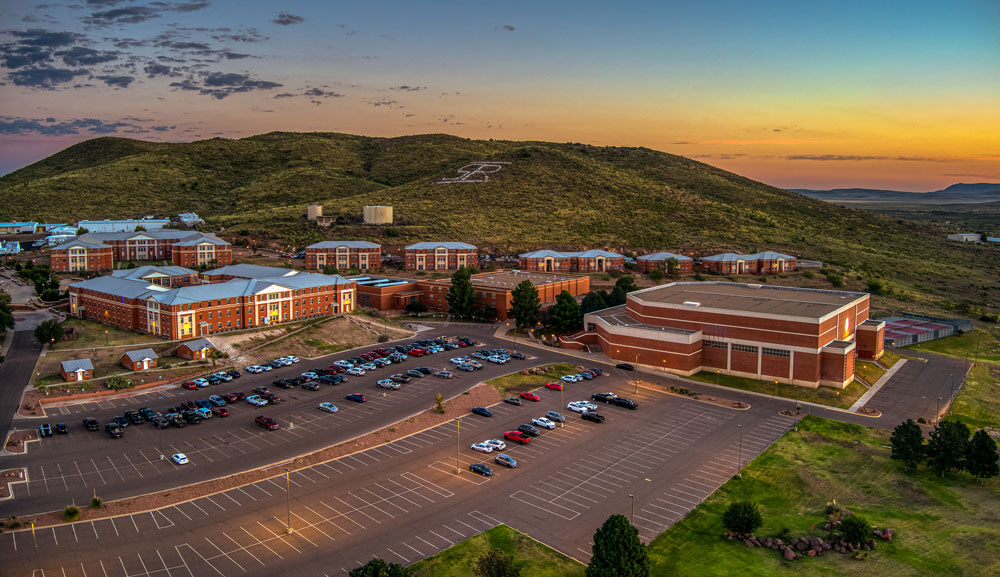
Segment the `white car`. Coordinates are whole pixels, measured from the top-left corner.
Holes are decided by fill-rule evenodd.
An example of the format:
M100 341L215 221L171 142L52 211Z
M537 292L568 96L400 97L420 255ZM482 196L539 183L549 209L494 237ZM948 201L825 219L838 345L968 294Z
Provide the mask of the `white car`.
M197 378L192 381L192 383L199 387L206 387L210 384L209 383L206 378Z
M329 413L334 413L339 411L338 407L331 403L327 402L319 403L319 409Z
M593 404L586 401L576 401L568 403L567 408L571 411L579 413L585 412L589 410L595 410L598 408Z
M261 367L256 365L252 365L245 368L245 372L253 374L257 374L263 372L264 369Z
M465 364L467 364L477 369L482 369L484 365L474 360L469 359Z
M291 361L286 358L283 357L281 358L276 359L272 362L275 362L284 366L292 365L292 361Z
M545 417L532 418L532 424L536 426L551 430L551 429L555 429L555 423L551 420Z
M377 387L392 390L398 390L401 388L399 384L390 379L383 379L377 381Z
M316 379L318 376L318 374L312 371L306 371L308 372L301 373L300 376L307 379L312 380Z
M372 363L367 363L359 365L359 368L365 371L373 371L377 369L378 367L376 364Z
M484 453L489 453L493 452L493 447L486 443L475 443L470 446L473 450Z
M233 379L229 374L223 371L219 371L221 372L217 372L212 375L226 382L232 381Z
M507 359L503 357L494 355L495 356L490 356L486 359L490 362L492 362L498 364L503 364L507 362Z
M348 368L346 371L347 374L357 376L362 376L366 373L365 372L364 370L358 367L351 367L353 368Z
M456 357L451 359L450 358L450 362L457 365L460 364L467 364L469 358L465 357Z
M178 465L184 465L189 463L189 460L184 453L179 453L172 455L171 459Z
M575 375L566 375L560 378L563 382L569 383L574 383L583 378L579 378Z
M352 368L354 365L351 363L345 360L338 360L333 363L334 365L342 367L346 369Z
M300 360L297 356L291 355L282 358L289 360L292 363L298 363Z
M497 439L490 439L492 440L487 440L482 443L491 446L495 451L502 451L506 449L506 445L504 441Z
M246 397L245 401L249 404L259 407L265 406L269 403L258 395L252 395L247 397Z

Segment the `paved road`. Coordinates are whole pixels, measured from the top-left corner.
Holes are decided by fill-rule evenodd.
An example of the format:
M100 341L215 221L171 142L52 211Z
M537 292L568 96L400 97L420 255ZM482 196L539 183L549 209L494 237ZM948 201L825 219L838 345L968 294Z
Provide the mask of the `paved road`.
M927 360L925 362L909 360L896 373L867 403L866 407L879 409L883 413L876 426L883 428L893 428L907 419L923 417L931 422L935 421L935 414L939 406L942 413L949 406L964 379L967 369L967 364L965 360L907 350L901 350L903 354Z
M518 407L500 404L493 418L462 417L460 438L454 421L388 445L293 473L289 478L290 496L282 477L151 512L45 530L0 535L0 557L6 559L5 574L88 575L340 575L375 555L404 565L433 554L497 524L506 523L587 562L593 531L613 512L630 514L630 494L635 496L635 524L647 542L682 517L735 473L741 455L739 425L743 427L742 460L748 462L789 429L793 421L777 414L778 403L760 402L750 411L737 411L645 390L635 394L620 377L612 376L570 386L564 401L589 397L592 392L612 390L639 400L638 411L602 406L608 421L600 425L583 421L570 412L567 427L545 432L526 446L507 447L520 464L515 470L494 467L495 475L487 479L467 472L469 462L493 460L468 448L470 442L499 437L503 432L562 404L559 392L541 390L542 401ZM284 534L290 516L294 534ZM457 454L464 473L455 474ZM302 426L311 432L322 433L311 425Z
M420 358L412 357L400 365L391 365L360 377L348 376L345 383L313 390L270 388L283 399L281 404L258 409L244 403L230 404L231 416L210 418L199 425L159 430L148 424L128 427L122 439L112 439L102 431L88 433L82 425L83 417L94 416L102 425L126 410L148 406L162 412L180 402L236 390L248 392L253 388L355 355L350 351L256 375L246 375L229 383L192 391L177 387L110 400L94 401L47 409L49 419L16 419L17 428L37 427L40 422L69 424L71 434L52 436L30 444L26 455L0 457L0 468L27 466L29 483L14 485L14 500L0 501L0 517L60 509L72 502L87 502L95 491L107 501L206 480L289 459L392 424L432 407L438 393L449 399L477 383L525 367L562 359L557 351L531 350L526 361L514 361L502 366L486 363L483 369L469 374L455 370L456 378L445 380L432 377L411 380L401 391L386 392L375 387L375 380L419 366L441 368L466 348ZM263 414L277 418L282 428L275 434L254 426L253 417ZM195 461L196 466L179 468L160 456L183 452ZM476 334L460 330L488 346L502 347L481 329ZM361 405L344 400L346 394L356 392L367 394L369 401ZM332 402L341 409L333 415L318 410L319 402Z
M9 351L0 367L0 433L5 439L7 433L10 429L22 395L25 387L29 380L42 346L34 339L33 330L19 330L14 333L12 345Z

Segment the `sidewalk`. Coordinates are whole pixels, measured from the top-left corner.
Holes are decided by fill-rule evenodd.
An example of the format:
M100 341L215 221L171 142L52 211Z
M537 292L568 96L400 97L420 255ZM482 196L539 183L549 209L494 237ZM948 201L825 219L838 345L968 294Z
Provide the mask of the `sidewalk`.
M878 381L867 390L848 410L852 412L856 411L862 407L881 389L883 385L891 379L895 374L907 361L907 359L900 359L893 367L889 369L880 377Z

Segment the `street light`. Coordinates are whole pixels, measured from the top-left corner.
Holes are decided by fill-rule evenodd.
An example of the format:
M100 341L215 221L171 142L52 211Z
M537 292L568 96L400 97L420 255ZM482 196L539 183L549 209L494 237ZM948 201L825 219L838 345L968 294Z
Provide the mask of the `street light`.
M634 495L632 494L628 494L629 499L630 497L631 503L631 511L630 524L634 525Z
M106 342L106 346L108 346L108 330L105 330Z
M937 399L937 410L935 414L934 421L936 423L937 423L940 417L940 406L942 398L939 396Z
M720 370L716 370L717 378L717 386L721 385L720 384Z
M737 476L738 479L742 479L742 453L743 431L743 424L738 424L740 436L739 445L739 458Z
M287 534L292 534L293 530L290 523L290 469L286 466L284 470L286 474L286 526Z
M456 474L461 474L460 459L460 451L461 447L460 436L460 418L456 418L457 437L456 456Z
M635 387L634 394L638 395L638 378L634 378L634 383ZM638 358L639 354L635 352L635 366L638 366Z

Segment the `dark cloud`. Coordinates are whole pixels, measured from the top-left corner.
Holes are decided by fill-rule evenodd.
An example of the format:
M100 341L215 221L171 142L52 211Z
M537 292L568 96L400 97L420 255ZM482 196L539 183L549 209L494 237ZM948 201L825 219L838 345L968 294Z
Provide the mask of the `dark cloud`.
M394 100L379 100L377 101L373 101L369 102L372 106L377 107L392 107L399 103Z
M151 78L158 76L172 76L176 75L171 67L166 65L160 64L155 62L151 62L144 67L143 71Z
M89 6L94 6L103 7L112 6L123 3L127 1L133 1L131 0L86 0L86 4Z
M166 47L183 51L208 51L212 49L210 45L198 42L161 42L156 44L159 47Z
M185 79L184 81L171 83L170 86L183 90L196 90L203 95L208 95L218 99L223 99L232 94L260 90L269 90L283 86L282 84L253 78L248 75L235 73L211 72L204 75L201 86L192 78Z
M744 153L721 153L719 154L708 154L692 155L691 158L709 159L724 160L730 160L734 159L749 156Z
M146 40L141 40L130 38L106 38L103 40L109 41L117 48L123 49L147 46L150 43Z
M12 135L38 134L47 136L74 135L83 133L100 134L109 134L121 131L134 132L144 132L147 130L139 125L129 122L116 121L112 122L89 118L57 122L55 118L33 119L14 117L0 116L0 134Z
M8 33L17 38L19 44L30 46L49 47L53 48L71 45L79 40L84 39L84 35L76 33L61 31L53 31L41 29L31 29L24 31L11 31Z
M504 30L509 31L514 31L515 29L515 27L511 25L504 25L503 28Z
M261 42L268 40L268 37L263 35L256 28L251 28L231 33L230 29L219 30L220 33L212 35L212 38L218 41L227 41L249 43Z
M187 91L197 91L201 90L201 86L200 86L195 82L191 79L186 79L181 81L172 83L168 86L172 87Z
M423 86L417 86L399 85L401 86L390 87L389 90L403 91L407 91L411 92L424 90L427 88Z
M71 66L82 66L99 64L116 60L118 59L119 53L114 51L101 51L94 49L81 46L75 46L67 50L54 52L54 54L61 57L66 65Z
M49 61L51 58L51 54L48 49L29 46L21 46L5 45L0 47L0 57L3 60L2 65L7 68L19 68L40 63Z
M177 125L172 125L170 126L153 126L149 127L154 131L161 132L163 132L171 130L176 129Z
M316 97L331 98L339 98L345 96L342 94L331 91L325 91L320 88L311 87L303 93L306 96Z
M846 155L825 154L821 155L790 155L782 157L786 160L832 161L902 161L925 162L947 162L952 159L933 157L881 156Z
M233 52L229 51L222 51L220 54L221 57L228 60L232 60L250 58L257 58L250 54Z
M291 98L294 97L298 96L298 95L291 93L279 93L274 96L275 99Z
M87 70L80 69L76 70L45 67L36 67L34 68L26 68L9 73L9 77L14 84L18 86L22 86L45 89L51 89L60 84L71 82L76 75L88 74Z
M81 20L87 24L99 26L105 26L119 24L132 24L144 22L161 16L162 9L157 7L147 6L129 6L125 7L93 12L90 16L85 17Z
M303 17L295 15L288 13L279 13L278 17L271 21L277 24L285 26L301 23L305 20Z
M108 86L126 88L136 79L131 76L111 76L105 75L103 76L95 77L105 82Z
M211 2L205 1L193 1L173 5L170 10L184 13L197 11L205 8L209 6Z

